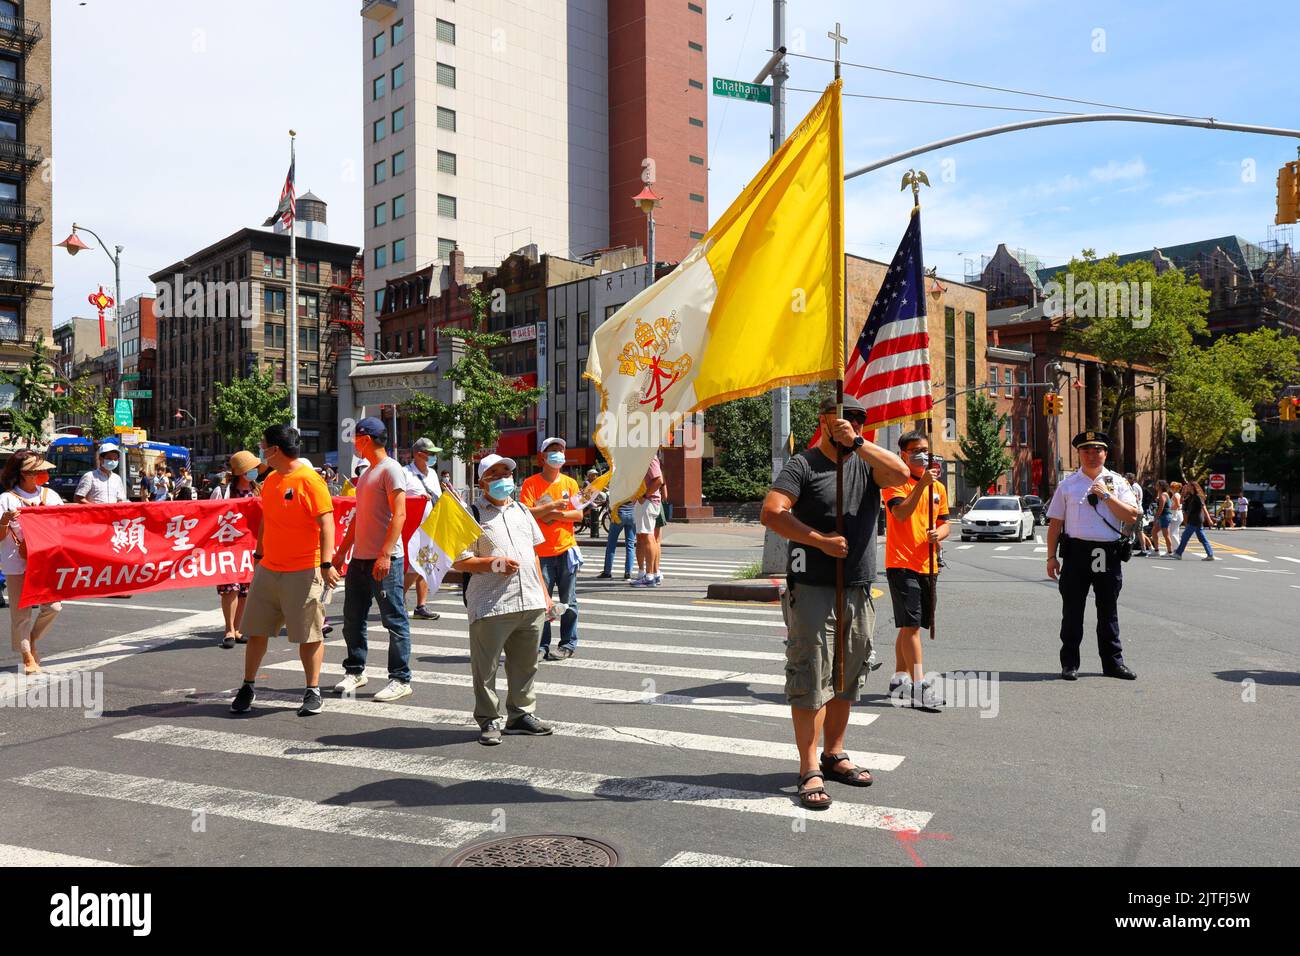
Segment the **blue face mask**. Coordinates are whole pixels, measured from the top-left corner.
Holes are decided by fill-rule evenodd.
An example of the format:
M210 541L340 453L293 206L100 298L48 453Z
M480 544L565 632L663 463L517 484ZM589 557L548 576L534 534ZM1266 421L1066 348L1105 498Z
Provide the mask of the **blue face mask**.
M108 471L112 471L116 469L118 465L118 461L114 459L101 459L101 466Z
M512 477L504 477L495 480L489 483L488 490L489 495L497 500L504 500L510 497L515 488L515 483Z
M254 468L254 469L248 471L243 475L249 482L255 481L259 473L258 469Z
M546 454L546 462L552 466L559 467L565 463L565 454L562 452L554 452Z

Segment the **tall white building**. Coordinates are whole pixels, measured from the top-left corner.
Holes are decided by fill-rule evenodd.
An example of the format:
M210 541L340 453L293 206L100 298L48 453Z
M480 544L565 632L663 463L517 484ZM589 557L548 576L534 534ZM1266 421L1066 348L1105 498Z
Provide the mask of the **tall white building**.
M365 95L366 341L371 342L386 280L446 259L454 245L464 251L467 265L497 265L508 252L531 243L548 252L574 257L609 245L606 0L369 0L362 8Z

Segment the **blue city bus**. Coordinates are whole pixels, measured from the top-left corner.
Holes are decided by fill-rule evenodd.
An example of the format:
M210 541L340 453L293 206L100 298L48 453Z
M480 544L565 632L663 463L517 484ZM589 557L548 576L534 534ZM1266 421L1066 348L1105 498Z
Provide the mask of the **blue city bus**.
M99 443L89 436L59 435L51 441L46 452L46 458L56 466L50 477L49 486L67 502L71 502L77 485L83 475L95 467L95 451ZM108 440L120 445L125 469L119 472L127 486L128 498L140 500L140 475L149 472L161 459L174 476L181 466L190 466L190 453L188 448L155 441L144 441L134 445L124 445L112 438Z

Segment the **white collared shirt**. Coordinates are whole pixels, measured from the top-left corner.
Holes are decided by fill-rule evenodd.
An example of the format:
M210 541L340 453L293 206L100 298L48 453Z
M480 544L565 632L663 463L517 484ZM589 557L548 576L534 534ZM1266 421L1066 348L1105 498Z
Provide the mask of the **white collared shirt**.
M1064 519L1064 533L1073 538L1101 542L1114 541L1124 537L1122 532L1123 524L1099 498L1096 508L1088 502L1087 497L1095 480L1079 470L1063 480L1056 490L1046 512L1049 519ZM1131 486L1119 473L1103 468L1098 478L1105 482L1116 499L1123 503L1136 506L1137 502Z
M419 495L428 499L431 504L441 495L441 486L436 471L430 468L426 474L420 472L416 464L413 460L405 466L407 486L407 493L411 495Z
M75 491L75 496L84 496L86 503L101 504L108 504L127 501L128 499L122 478L115 472L97 468L84 474L80 480Z

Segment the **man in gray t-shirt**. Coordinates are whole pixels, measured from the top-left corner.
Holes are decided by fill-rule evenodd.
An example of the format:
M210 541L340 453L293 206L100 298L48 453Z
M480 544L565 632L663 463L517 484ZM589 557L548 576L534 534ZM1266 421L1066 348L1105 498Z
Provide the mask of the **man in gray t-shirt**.
M382 420L369 416L356 424L355 449L370 465L357 482L356 505L341 542L335 553L335 566L340 565L352 546L345 582L344 637L349 651L344 663L345 676L334 688L336 692L350 696L368 681L365 673L367 653L367 618L372 602L378 604L383 624L389 633L388 685L372 698L383 703L411 695L409 658L410 650L409 622L404 599L404 563L401 534L406 517L406 480L400 465L386 454L387 432Z

